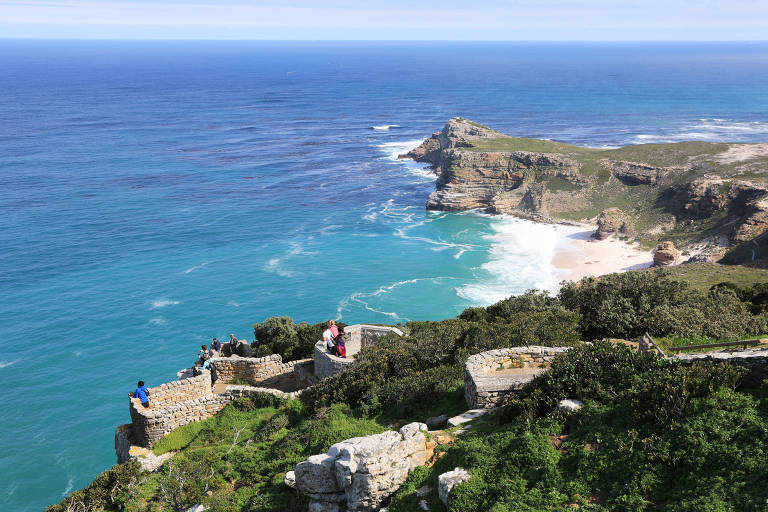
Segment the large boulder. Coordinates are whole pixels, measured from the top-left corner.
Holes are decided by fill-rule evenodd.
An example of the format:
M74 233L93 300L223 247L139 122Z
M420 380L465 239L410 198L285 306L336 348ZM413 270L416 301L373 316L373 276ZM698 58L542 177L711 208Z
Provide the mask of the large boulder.
M680 251L675 248L672 241L661 241L658 245L654 253L653 262L653 266L667 266L676 264L680 255Z
M346 510L353 512L365 512L379 510L387 498L393 494L407 478L409 472L417 466L425 464L427 456L425 432L427 428L423 423L411 423L401 428L399 432L389 431L379 434L349 439L333 445L326 454L312 456L297 465L294 472L295 488L309 497L311 511L338 511L341 504L346 503Z
M593 237L599 240L603 240L614 234L630 235L632 232L631 224L625 214L619 208L609 208L601 212L597 220L597 229Z

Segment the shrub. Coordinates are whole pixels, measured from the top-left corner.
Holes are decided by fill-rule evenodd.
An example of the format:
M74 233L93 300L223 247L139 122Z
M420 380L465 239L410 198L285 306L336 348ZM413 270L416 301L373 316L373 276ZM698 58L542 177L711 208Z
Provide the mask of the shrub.
M305 322L295 324L291 318L287 316L271 317L266 319L261 323L253 324L255 339L254 351L257 358L273 354L280 354L285 362L312 357L314 345L322 337L322 333L326 326L325 322L311 325ZM339 323L339 328L343 328L347 324Z
M547 312L511 314L504 322L471 322L460 319L452 319L439 322L409 322L405 327L407 335L401 338L391 335L383 339L376 345L360 352L355 365L344 372L322 381L316 386L302 395L302 401L311 408L315 409L335 403L345 403L355 407L363 406L367 414L376 414L394 406L408 404L415 406L432 397L447 397L463 378L463 366L468 355L491 349L532 344L551 346L572 345L578 340L577 327L578 316L570 312L559 310Z
M754 316L750 313L749 304L742 301L731 287L724 285L715 287L707 294L696 291L686 283L671 278L667 270L632 272L585 279L578 283L571 283L564 286L558 296L563 306L580 314L580 328L583 338L588 340L610 337L631 339L640 336L646 331L657 336L703 336L713 338L733 338L749 334L759 334L767 325L764 315Z

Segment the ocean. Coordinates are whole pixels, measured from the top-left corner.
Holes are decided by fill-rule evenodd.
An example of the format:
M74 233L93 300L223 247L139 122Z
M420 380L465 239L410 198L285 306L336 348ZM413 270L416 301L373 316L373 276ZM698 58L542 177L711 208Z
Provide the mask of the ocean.
M297 320L392 323L453 317L469 305L486 304L533 287L555 289L560 278L549 260L567 240L561 228L476 213L426 213L424 205L435 179L422 165L396 159L454 116L464 116L512 135L554 139L581 145L605 146L686 140L758 142L768 140L768 43L627 44L546 43L382 43L156 42L0 40L0 336L6 348L0 356L0 381L5 399L0 419L0 510L36 511L85 485L114 462L114 427L130 421L126 396L140 378L152 386L173 379L176 371L193 363L200 344L232 334L252 339L251 325L273 315L288 315Z

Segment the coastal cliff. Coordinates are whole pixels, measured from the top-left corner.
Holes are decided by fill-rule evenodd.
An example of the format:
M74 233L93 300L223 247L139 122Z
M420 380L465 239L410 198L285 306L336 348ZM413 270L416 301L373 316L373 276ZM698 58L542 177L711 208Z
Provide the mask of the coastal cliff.
M401 157L429 164L437 175L436 189L427 200L427 209L447 211L482 209L490 213L503 213L546 222L581 221L598 223L597 238L604 238L612 234L634 238L650 248L662 240L671 240L681 248L686 259L717 260L768 267L768 243L761 236L768 228L768 144L740 144L693 142L636 145L613 149L581 147L554 141L511 137L469 120L455 117L420 145Z

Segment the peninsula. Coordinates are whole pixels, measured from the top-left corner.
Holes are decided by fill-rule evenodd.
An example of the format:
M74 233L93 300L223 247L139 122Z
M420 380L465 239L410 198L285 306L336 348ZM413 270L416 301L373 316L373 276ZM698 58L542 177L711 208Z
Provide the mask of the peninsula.
M436 190L430 195L426 207L433 210L454 211L481 209L489 213L508 214L544 222L587 222L598 225L594 236L600 240L614 234L625 240L637 240L643 247L650 248L663 241L670 241L682 251L683 261L714 261L768 267L768 183L768 144L745 144L694 142L636 145L613 149L582 147L554 141L512 137L475 122L457 116L419 146L401 157L429 164L437 175Z

